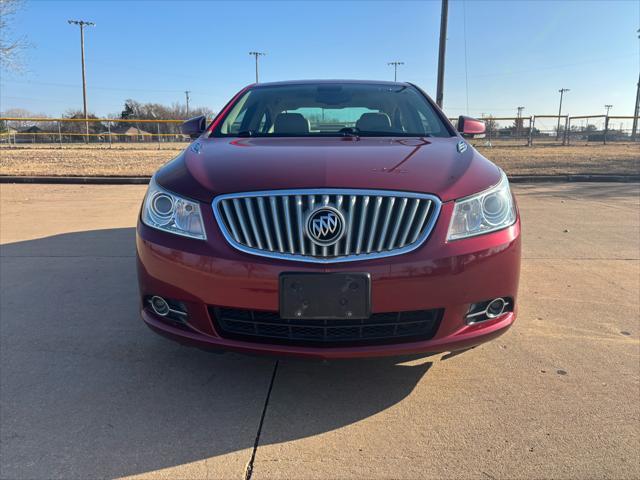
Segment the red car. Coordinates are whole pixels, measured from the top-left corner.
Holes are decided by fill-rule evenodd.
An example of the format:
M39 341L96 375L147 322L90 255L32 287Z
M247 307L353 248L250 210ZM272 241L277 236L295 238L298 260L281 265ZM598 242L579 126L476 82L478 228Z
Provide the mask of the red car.
M178 341L198 347L306 357L343 358L448 352L470 348L503 334L516 319L520 258L520 224L516 203L504 173L470 146L462 136L484 133L484 123L460 116L456 130L425 92L409 83L346 81L301 81L250 85L235 96L209 126L202 116L183 123L182 130L196 140L152 177L137 225L137 255L142 318L153 330Z

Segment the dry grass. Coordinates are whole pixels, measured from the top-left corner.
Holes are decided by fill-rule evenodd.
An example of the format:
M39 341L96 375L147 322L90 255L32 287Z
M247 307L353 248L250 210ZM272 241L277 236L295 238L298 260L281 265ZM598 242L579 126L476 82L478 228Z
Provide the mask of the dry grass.
M497 147L493 148L477 147L478 151L504 169L510 175L534 174L539 175L562 174L640 174L640 144L610 144L605 145L547 146L521 147Z
M131 147L119 146L112 149L97 146L62 148L44 148L40 145L33 148L18 147L14 149L0 148L0 175L75 175L98 176L106 175L127 176L150 175L162 165L173 158L184 148L185 144L177 143L164 145L161 150L149 147L145 148L144 144Z
M150 175L160 166L175 156L185 147L184 143L165 143L159 151L157 144L116 145L111 149L101 145L65 148L48 145L38 145L15 148L0 147L0 175L86 175L93 176L108 175L127 176ZM501 146L492 148L477 147L480 152L500 166L509 174L596 174L600 173L629 174L640 174L640 145L615 145L512 147Z

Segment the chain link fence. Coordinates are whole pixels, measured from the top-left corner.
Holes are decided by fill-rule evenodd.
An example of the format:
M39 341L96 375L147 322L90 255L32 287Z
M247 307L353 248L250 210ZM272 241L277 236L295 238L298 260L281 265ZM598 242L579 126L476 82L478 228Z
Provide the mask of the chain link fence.
M480 138L471 138L471 143L478 146L545 146L578 145L640 142L640 132L633 133L634 116L617 116L595 115L580 116L556 115L538 115L526 117L496 117L489 115L483 115L480 119L484 121L486 126L486 133ZM457 125L457 118L451 118L452 124Z
M56 146L60 147L71 146L100 146L111 148L115 144L123 144L145 148L154 146L160 149L164 144L181 143L186 143L190 141L189 137L182 134L179 127L184 120L113 119L101 118L80 119L56 118L30 118L0 117L0 145L17 147L22 146Z
M179 131L183 120L116 119L100 118L81 119L57 118L30 118L0 117L0 145L7 147L79 147L86 146L111 148L115 145L143 148L175 148L177 144L189 143L190 139ZM495 147L503 146L579 145L640 142L640 134L633 135L634 117L597 115L575 116L559 115L536 115L525 117L495 117L491 115L484 115L480 118L485 122L486 132L483 136L470 139L474 145ZM451 118L452 123L457 124L457 118Z
M496 146L500 145L507 146L525 146L530 145L531 141L532 127L532 117L497 117L484 115L480 119L485 122L486 132L481 138L475 138L471 139L471 143L475 145L490 146ZM455 119L450 119L454 125L457 125L457 118Z

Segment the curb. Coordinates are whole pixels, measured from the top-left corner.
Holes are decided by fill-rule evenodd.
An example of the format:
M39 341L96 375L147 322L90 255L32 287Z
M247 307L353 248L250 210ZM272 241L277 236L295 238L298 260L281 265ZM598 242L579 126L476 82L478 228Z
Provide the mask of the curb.
M122 177L114 176L22 176L0 175L0 183L40 184L83 184L106 185L146 184L148 184L151 177L149 176Z
M561 182L565 183L572 182L640 182L640 174L581 174L559 174L557 175L516 175L508 176L510 183L534 183L553 182L557 183Z
M123 177L125 176L22 176L0 175L0 183L41 184L82 184L105 185L148 184L151 177L147 176ZM511 183L537 183L552 182L556 183L581 182L640 182L640 174L619 175L613 174L561 174L557 175L513 175L508 177Z

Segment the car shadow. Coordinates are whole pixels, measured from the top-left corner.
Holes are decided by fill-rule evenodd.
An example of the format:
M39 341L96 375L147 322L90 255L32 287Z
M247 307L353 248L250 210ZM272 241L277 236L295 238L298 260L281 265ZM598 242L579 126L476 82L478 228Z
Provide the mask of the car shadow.
M64 234L0 245L0 353L2 478L76 478L113 477L148 472L238 452L244 465L250 458L276 363L277 371L267 409L261 443L279 443L312 436L358 422L391 407L409 396L431 365L428 361L402 363L397 359L384 359L332 362L309 362L232 354L215 354L178 345L150 332L139 319L134 254L134 228L117 228Z

